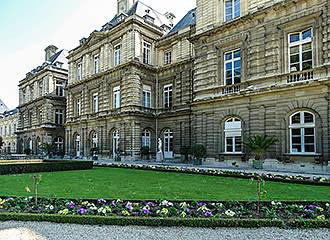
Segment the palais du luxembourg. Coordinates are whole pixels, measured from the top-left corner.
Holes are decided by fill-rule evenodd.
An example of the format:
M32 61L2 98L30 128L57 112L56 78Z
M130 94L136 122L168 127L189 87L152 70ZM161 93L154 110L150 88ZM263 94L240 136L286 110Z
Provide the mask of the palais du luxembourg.
M2 152L22 153L28 148L34 156L40 154L40 145L44 143L54 143L57 152L68 158L87 158L91 156L91 149L97 150L99 159L114 159L119 156L123 159L132 160L140 159L141 149L147 146L155 159L160 140L164 159L181 158L183 147L198 144L206 146L206 161L246 161L250 156L243 143L245 138L258 134L272 136L278 140L267 153L267 158L282 161L309 161L314 164L327 165L330 154L330 2L326 0L196 0L196 8L192 9L181 19L176 19L174 14L147 6L142 1L128 0L117 0L117 14L87 36L77 39L77 47L68 51L64 50L66 46L54 46L51 38L45 50L45 58L40 60L40 65L23 76L19 76L19 107L11 111L0 100L0 133L5 143ZM8 125L8 117L15 118Z

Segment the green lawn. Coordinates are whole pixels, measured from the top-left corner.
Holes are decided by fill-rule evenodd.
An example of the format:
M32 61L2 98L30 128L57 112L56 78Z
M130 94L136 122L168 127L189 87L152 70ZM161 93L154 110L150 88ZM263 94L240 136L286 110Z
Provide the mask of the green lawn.
M71 198L89 198L93 199L97 198L138 200L143 199L198 200L256 200L256 186L257 182L246 179L241 179L222 177L197 175L173 173L124 169L100 168L95 168L92 170L72 171L34 174L34 175L42 175L42 181L39 187L40 196L46 197ZM319 200L330 201L330 186L317 186L270 182L266 182L266 187L267 193L266 200ZM24 191L25 186L31 187L32 180L30 178L33 174L24 174L20 175L12 175L0 176L0 196L30 196L31 194Z

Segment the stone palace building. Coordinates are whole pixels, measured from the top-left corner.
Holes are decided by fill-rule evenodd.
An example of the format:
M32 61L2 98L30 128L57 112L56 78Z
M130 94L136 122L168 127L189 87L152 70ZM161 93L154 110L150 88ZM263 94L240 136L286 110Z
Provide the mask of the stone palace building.
M67 50L60 50L56 47L51 45L45 49L45 62L40 66L27 73L25 78L19 82L19 103L18 110L19 110L17 134L18 140L18 153L24 153L29 149L33 155L39 154L41 144L46 143L56 145L56 152L64 154L64 126L66 110L66 100L64 88L67 83L68 73L67 54Z
M0 149L0 154L5 154L16 153L17 149L17 137L15 133L17 128L18 122L18 118L17 109L9 110L7 106L0 100L0 138L1 136L3 142L3 146Z
M243 143L244 137L259 134L274 136L279 140L270 151L268 157L280 160L304 159L319 162L329 160L330 120L329 72L330 68L330 6L328 0L196 0L197 6L174 26L172 13L162 14L140 1L128 0L118 0L118 11L114 18L87 38L81 38L79 46L69 52L69 78L67 88L67 117L65 126L66 154L71 156L86 157L90 155L90 148L98 147L100 156L112 158L119 154L133 160L138 157L142 146L149 146L152 152L156 152L157 138L162 138L165 158L172 158L180 154L180 149L184 146L198 143L207 147L208 158L218 160L247 158ZM24 115L28 123L28 108L25 108ZM22 82L20 92L28 85ZM25 140L33 137L25 135Z

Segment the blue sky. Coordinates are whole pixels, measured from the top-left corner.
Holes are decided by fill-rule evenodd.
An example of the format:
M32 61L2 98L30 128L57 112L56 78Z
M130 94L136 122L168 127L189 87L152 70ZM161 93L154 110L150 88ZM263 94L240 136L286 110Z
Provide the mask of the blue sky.
M69 50L75 48L82 37L88 37L91 32L99 28L113 17L116 13L117 0L14 0L0 0L0 68L1 72L0 83L0 99L10 108L15 108L18 104L18 82L25 77L25 74L34 68L42 64L44 60L44 50L48 45L52 45ZM179 21L188 11L196 6L195 0L168 0L165 2L161 0L141 0L143 2L157 10L164 13L168 11L173 12L177 17L176 21ZM175 9L171 8L175 5Z

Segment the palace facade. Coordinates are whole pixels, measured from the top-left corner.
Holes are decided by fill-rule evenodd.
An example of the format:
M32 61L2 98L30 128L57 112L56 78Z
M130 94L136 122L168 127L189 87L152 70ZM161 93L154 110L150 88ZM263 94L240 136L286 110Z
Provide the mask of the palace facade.
M41 144L47 143L56 145L57 153L64 154L64 128L66 109L66 100L64 88L67 83L68 75L67 50L58 50L58 48L50 44L45 50L45 62L40 66L27 73L25 78L19 82L19 104L18 108L19 112L17 133L18 141L18 153L30 152L35 155L41 153L40 148Z
M66 154L75 157L89 157L91 148L98 148L100 156L112 158L119 154L131 159L138 158L142 146L148 146L155 154L157 138L163 139L165 159L180 155L181 147L198 143L207 147L208 158L217 160L234 159L244 159L248 157L243 145L244 137L259 134L265 134L276 137L279 141L270 150L268 157L283 160L305 159L324 163L329 159L330 123L329 77L330 47L329 2L325 0L272 0L196 0L197 8L190 11L174 27L172 23L174 16L170 13L162 14L139 1L129 0L118 0L118 11L115 17L99 30L80 40L80 45L69 53L69 80L67 88Z
M7 110L1 113L0 111L0 137L2 137L3 145L0 149L0 153L16 153L17 151L17 138L16 131L18 123L18 116L17 109L12 109L14 110ZM0 101L0 106L2 103L0 99Z

